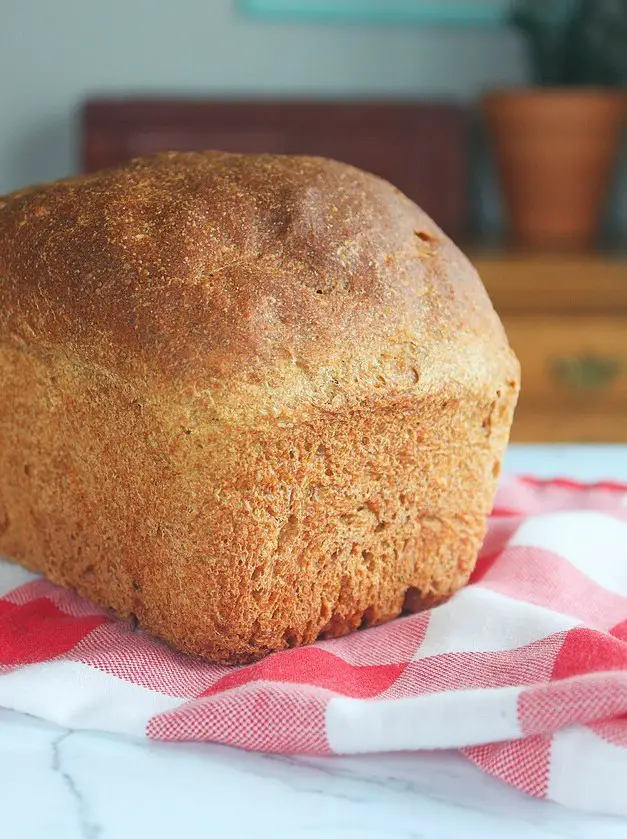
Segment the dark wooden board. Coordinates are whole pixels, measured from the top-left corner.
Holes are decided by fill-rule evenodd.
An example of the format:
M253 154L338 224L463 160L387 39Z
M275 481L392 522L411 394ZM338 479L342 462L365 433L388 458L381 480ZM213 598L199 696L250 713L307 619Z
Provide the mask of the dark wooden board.
M448 234L461 240L466 234L468 215L468 128L465 111L455 105L414 102L292 101L229 101L160 99L100 99L87 102L82 113L82 167L87 172L120 163L129 158L161 150L189 150L216 148L232 151L323 155L348 162L388 179L423 207Z

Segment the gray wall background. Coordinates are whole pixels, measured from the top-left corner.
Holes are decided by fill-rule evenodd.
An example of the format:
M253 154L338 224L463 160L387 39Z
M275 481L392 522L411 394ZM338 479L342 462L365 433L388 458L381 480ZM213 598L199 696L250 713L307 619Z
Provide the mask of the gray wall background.
M248 19L238 11L236 0L0 0L0 194L32 182L60 177L77 169L77 107L92 94L156 93L239 96L426 97L471 101L483 88L523 81L525 73L521 44L507 29L445 29L268 23ZM488 181L476 201L487 218L498 218L498 203Z

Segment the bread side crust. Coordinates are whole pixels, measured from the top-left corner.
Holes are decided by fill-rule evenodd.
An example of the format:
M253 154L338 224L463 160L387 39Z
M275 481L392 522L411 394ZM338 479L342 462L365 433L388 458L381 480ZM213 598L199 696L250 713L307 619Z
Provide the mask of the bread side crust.
M464 394L450 390L425 396L408 390L384 394L334 410L315 409L290 419L261 416L255 425L199 420L199 402L193 406L161 383L120 381L106 371L77 363L64 355L37 354L0 345L0 368L4 397L0 404L0 552L145 628L182 651L227 664L252 661L272 651L335 636L443 602L468 580L481 544L515 404L518 383L512 377Z

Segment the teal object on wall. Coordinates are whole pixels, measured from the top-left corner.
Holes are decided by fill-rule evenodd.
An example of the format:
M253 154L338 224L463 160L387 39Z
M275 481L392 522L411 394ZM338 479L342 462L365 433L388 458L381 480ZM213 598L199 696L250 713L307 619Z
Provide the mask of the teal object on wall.
M393 24L452 25L488 25L502 23L511 4L509 0L240 0L241 7L248 14L258 18L286 20Z

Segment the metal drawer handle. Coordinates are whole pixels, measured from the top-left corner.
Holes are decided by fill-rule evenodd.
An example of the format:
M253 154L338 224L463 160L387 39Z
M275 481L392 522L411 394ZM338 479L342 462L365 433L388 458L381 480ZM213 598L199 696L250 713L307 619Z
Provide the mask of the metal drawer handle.
M553 377L558 381L560 385L565 386L572 390L589 392L599 390L615 381L623 370L623 364L619 359L590 355L569 357L558 357L550 361L550 367Z

